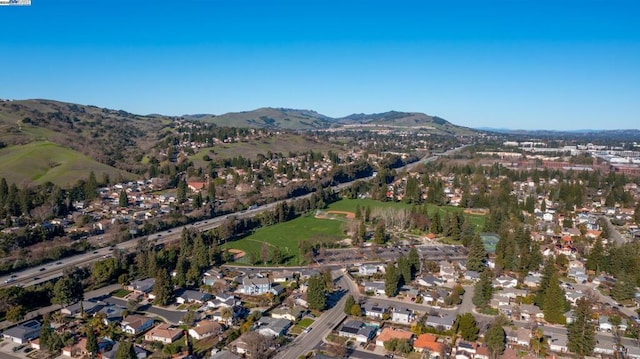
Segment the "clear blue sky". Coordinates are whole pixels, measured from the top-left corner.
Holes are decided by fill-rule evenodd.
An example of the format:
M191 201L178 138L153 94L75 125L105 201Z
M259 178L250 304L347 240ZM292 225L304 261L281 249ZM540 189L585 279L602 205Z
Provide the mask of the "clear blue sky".
M335 118L357 112L417 111L440 116L460 125L533 129L640 128L640 1L591 0L427 1L293 0L164 1L32 0L31 7L0 7L0 23L4 33L0 37L0 98L46 98L125 110L143 114L225 113L267 106L312 109Z

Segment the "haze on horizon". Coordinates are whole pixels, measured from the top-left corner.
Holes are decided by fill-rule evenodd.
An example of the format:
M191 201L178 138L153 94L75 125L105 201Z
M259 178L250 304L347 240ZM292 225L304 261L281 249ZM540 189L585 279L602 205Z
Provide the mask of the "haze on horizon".
M246 111L261 107L310 109L331 117L390 111L424 112L463 126L521 129L640 129L640 27L636 26L640 5L637 1L566 0L476 1L327 1L303 4L298 1L161 1L109 2L66 0L34 1L27 7L0 7L0 19L6 32L0 39L2 76L0 98L18 99L43 98L113 108L141 114L156 113L173 115Z

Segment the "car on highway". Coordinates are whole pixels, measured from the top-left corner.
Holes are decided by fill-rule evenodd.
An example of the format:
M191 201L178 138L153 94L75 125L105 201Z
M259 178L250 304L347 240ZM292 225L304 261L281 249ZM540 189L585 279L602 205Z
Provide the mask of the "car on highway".
M54 264L58 265L61 265L62 263L63 262L59 261Z
M43 267L38 270L40 271L45 271L46 269L47 268Z
M98 254L98 251L93 251L93 254Z
M312 328L310 327L306 327L308 328L304 329L302 333L308 333L310 332Z
M5 280L5 283L11 283L15 281L15 278L7 278L9 279Z
M31 280L35 281L40 280L40 277L36 277L38 276L32 278L34 279Z

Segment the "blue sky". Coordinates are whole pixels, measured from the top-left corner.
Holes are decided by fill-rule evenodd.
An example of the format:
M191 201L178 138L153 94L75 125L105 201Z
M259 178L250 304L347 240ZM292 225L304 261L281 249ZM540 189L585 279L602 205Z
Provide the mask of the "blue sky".
M0 98L46 98L125 110L143 114L225 113L267 106L311 109L336 118L357 112L416 111L440 116L460 125L531 129L640 128L640 7L639 1L552 0L468 1L359 1L196 0L164 1L32 0L31 7L0 7L0 22L4 31L0 39Z

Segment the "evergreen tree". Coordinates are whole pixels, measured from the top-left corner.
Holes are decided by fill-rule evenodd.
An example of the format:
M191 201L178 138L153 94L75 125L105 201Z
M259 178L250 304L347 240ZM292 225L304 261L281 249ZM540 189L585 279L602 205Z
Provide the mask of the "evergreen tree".
M310 277L308 281L307 299L308 303L310 309L314 310L318 310L323 311L326 307L326 298L327 290L326 286L325 281L322 275L315 275Z
M119 206L122 207L128 207L128 197L126 192L123 188L120 192L119 197Z
M97 190L98 186L96 177L95 173L91 170L88 180L84 183L84 188L83 190L84 194L84 198L88 200L92 200L96 198L98 194L97 195Z
M129 340L125 340L120 342L119 343L118 348L115 355L115 359L137 359L137 356L134 348L132 342L128 341Z
M404 255L400 255L400 256L397 261L398 265L398 270L402 280L402 284L406 284L410 283L412 278L411 275L411 267L407 259Z
M596 342L595 332L596 326L592 319L593 314L592 311L593 300L588 296L577 299L573 321L567 325L568 345L568 349L572 352L582 357L592 355Z
M631 299L635 296L636 290L635 282L631 274L627 272L622 272L616 276L617 281L612 289L611 294L612 298L619 302L626 300Z
M409 252L408 255L408 260L409 264L411 267L412 276L416 277L415 276L415 275L419 270L420 272L420 257L415 247L412 247Z
M356 303L351 306L350 315L359 317L362 316L362 312L363 310L360 304Z
M594 243L587 257L586 269L598 272L602 270L602 265L604 260L604 256L605 256L603 243L601 238L597 238Z
M566 301L563 291L560 286L557 274L554 274L549 282L549 285L545 292L543 312L545 320L550 323L561 324L565 324L565 318L564 316Z
M210 202L214 202L216 195L216 188L213 182L210 182L208 186L207 195L207 201Z
M394 263L389 263L386 268L385 275L385 294L389 297L393 297L397 296L400 277L400 274L398 273Z
M491 270L487 269L480 274L480 278L474 287L474 294L472 300L474 305L479 308L486 307L490 300L493 293L492 276Z
M95 357L98 352L99 349L97 339L92 327L88 325L86 332L86 350L90 353L91 357Z
M181 178L178 182L177 186L177 190L176 199L179 204L186 202L188 187L185 179Z
M634 210L634 214L633 218L636 225L640 225L640 201L637 201L637 202L636 206Z
M443 228L440 216L439 210L436 210L436 212L432 217L430 228L430 231L435 234L442 234L443 230Z
M470 270L480 272L485 269L485 262L487 257L487 253L480 237L477 233L472 238L469 247L469 253L467 259L467 269Z
M174 290L172 282L168 272L168 268L161 267L157 271L153 288L153 294L155 295L154 304L165 306L171 304L174 299Z
M497 317L487 330L484 335L484 339L485 343L489 350L490 356L491 359L497 359L504 351L506 343L506 335L504 330L502 326L502 319Z
M454 333L460 334L463 339L467 341L475 341L478 339L479 329L476 322L475 318L472 314L467 312L461 315L458 315L454 324Z
M42 348L49 349L51 344L54 332L51 327L50 322L51 318L49 314L46 314L43 319L43 321L40 333L39 342Z

